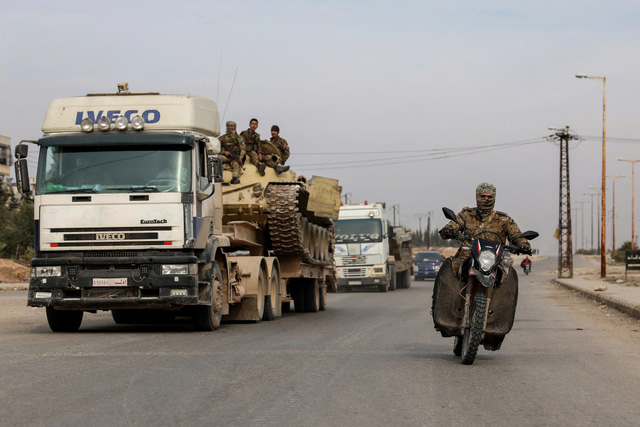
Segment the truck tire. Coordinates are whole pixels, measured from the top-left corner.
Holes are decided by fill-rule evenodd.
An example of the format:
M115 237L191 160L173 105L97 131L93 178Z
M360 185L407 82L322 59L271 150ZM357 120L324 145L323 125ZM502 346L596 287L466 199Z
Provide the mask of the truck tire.
M306 312L317 312L319 308L320 303L319 288L317 279L308 279L304 284L304 306Z
M410 270L405 270L403 273L403 286L405 289L409 289L411 286L411 277Z
M264 312L262 320L266 321L270 321L275 320L277 313L278 306L281 304L280 299L279 288L279 284L280 280L279 273L274 266L269 282L269 291L270 295L265 295Z
M395 265L389 265L388 268L388 272L387 277L389 285L389 290L391 291L395 291L397 286L396 280Z
M224 298L222 279L222 274L218 263L214 259L211 271L211 305L196 306L192 319L194 330L199 331L215 331L220 325L222 317Z
M47 318L50 329L54 332L74 332L78 330L82 322L83 316L83 311L79 310L57 310L51 306L46 306L46 312Z
M319 288L319 310L321 311L325 311L326 309L327 289L327 288L326 284Z
M292 300L293 298L295 312L301 313L305 311L305 307L304 290L303 288L304 284L301 280L290 280L290 293Z

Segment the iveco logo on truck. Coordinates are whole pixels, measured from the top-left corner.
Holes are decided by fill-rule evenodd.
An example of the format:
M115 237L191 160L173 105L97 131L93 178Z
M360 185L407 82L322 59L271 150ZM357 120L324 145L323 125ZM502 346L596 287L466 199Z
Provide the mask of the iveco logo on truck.
M139 110L131 109L133 110L126 110L123 114L121 110L111 110L105 111L101 110L95 111L86 111L86 117L90 119L95 124L104 114L112 123L117 117L122 116L126 117L130 121L132 115L140 114L147 124L151 124L159 122L160 118L160 111L156 109L148 109L139 114ZM84 117L85 112L79 110L76 114L76 125L80 125Z
M157 219L147 220L141 219L140 222L142 224L166 224L168 221L165 219Z
M125 240L125 234L123 233L97 233L96 235L96 239L99 240Z

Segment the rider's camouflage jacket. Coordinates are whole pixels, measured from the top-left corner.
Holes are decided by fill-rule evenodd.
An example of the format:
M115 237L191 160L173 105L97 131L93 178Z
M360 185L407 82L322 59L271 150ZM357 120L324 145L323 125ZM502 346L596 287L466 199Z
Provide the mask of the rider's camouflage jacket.
M522 238L516 239L514 238L522 234L516 222L506 213L494 210L489 216L483 219L476 208L465 207L456 217L457 221L465 227L468 235L472 237L482 231L492 231L500 235L505 244L508 238L511 243L525 248L530 249L530 245L527 239ZM455 222L451 221L440 230L440 234L452 234L460 231L460 228ZM499 241L496 235L489 233L485 233L481 238L492 241Z

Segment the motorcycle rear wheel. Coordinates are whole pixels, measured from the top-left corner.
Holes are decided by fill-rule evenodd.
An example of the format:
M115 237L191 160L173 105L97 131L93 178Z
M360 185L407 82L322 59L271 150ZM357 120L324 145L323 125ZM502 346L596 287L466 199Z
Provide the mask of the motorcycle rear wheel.
M475 294L472 306L471 318L469 323L469 327L465 328L462 346L462 363L468 365L473 364L482 338L482 331L484 324L487 300L485 294L480 292Z

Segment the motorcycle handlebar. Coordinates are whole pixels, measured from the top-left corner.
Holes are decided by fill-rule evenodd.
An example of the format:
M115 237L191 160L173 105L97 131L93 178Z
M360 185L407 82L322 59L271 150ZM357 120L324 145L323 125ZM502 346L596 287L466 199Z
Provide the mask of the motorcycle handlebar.
M513 253L517 255L523 254L528 255L532 255L532 250L524 250L519 248L519 247L512 245L505 245L505 250L509 252Z

